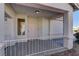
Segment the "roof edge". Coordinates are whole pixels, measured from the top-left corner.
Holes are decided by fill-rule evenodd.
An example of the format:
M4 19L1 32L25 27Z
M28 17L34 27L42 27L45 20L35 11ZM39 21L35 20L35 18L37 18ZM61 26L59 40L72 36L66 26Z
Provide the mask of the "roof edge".
M77 3L68 3L73 7L74 11L77 10L79 10L79 4Z

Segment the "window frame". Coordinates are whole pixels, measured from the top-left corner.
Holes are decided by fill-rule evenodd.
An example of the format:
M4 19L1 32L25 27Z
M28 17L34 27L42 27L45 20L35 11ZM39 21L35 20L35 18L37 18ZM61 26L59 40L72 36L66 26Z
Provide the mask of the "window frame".
M16 26L15 31L16 29L15 33L16 31L16 38L18 39L22 39L27 37L27 27L28 29L27 23L28 25L27 20L27 16L25 15L16 15ZM25 35L18 35L18 32L17 29L18 31L17 26L17 20L19 19L24 19L25 21Z

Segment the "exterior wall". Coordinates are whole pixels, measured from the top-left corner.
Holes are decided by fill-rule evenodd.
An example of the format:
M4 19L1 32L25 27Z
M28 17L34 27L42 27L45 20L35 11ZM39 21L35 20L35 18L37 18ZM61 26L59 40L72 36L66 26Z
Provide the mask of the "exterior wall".
M33 39L33 38L39 39L40 38L40 39L49 39L49 34L51 34L53 36L53 34L62 34L63 35L63 24L62 21L57 21L52 19L50 20L51 19L45 18L45 17L34 17L32 16L32 17L31 16L29 17L27 15L17 15L17 18L25 18L26 21L26 30L25 30L26 31L26 35L25 36L18 36L16 31L16 32L17 37L16 37L19 41L20 39L25 39L25 38L28 38L28 39ZM30 33L30 34L28 34L29 32L28 31L30 31L30 28L32 32L34 32L34 33ZM55 35L56 37L54 37L55 38L59 37L59 35ZM34 29L34 31L33 30L32 27L35 27L36 29ZM35 36L34 33L38 33ZM49 22L51 23L49 24ZM49 33L49 31L51 32ZM16 25L17 26L17 24ZM55 26L53 27L53 26ZM58 28L58 27L60 27ZM60 30L59 29L60 28ZM17 19L16 19L17 20ZM37 20L38 19L38 20ZM16 22L17 23L17 22ZM57 25L57 26L56 25ZM16 30L17 31L17 30ZM31 35L31 36L30 35ZM33 35L33 36L32 35ZM53 38L53 37L52 37Z
M14 45L15 41L16 41L15 36L15 32L16 34L15 27L16 29L15 25L16 21L15 23L16 17L15 18L16 14L12 7L10 5L6 4L5 5L5 13L6 13L11 17L6 19L8 20L6 21L5 22L5 31L4 29L5 33L5 38L6 36L5 41L6 46L9 45ZM10 42L12 43L7 43ZM6 32L7 32L7 33L6 34Z
M3 39L4 41L4 4L0 4L0 17L1 15L0 20L0 43Z
M17 40L20 40L20 39L22 40L23 39L25 40L26 39L27 42L27 39L34 39L35 38L35 39L42 39L43 36L43 39L45 39L48 38L48 34L50 34L48 33L49 32L49 28L48 27L49 27L49 21L48 21L49 19L47 19L43 17L28 16L24 14L17 14L16 18L25 18L26 21L26 28L25 31L26 31L26 35L25 36L19 36L17 35L17 32L16 32L17 37L16 37ZM17 24L16 24L16 28L17 28ZM33 31L31 32L31 31ZM16 19L17 20L17 19ZM17 23L17 22L16 23ZM16 31L17 31L17 30ZM35 34L36 33L36 34Z
M50 38L63 38L63 19L61 18L56 19L58 18L54 19L51 19L50 22Z
M3 43L4 37L4 4L0 3L0 17L1 15L0 20L0 56L4 55L4 50L3 52L4 48L3 49L4 45Z
M49 20L51 19L43 18L42 21L42 35L43 39L49 39Z
M35 39L33 38L37 39L38 37L39 30L37 29L39 28L38 25L39 24L38 19L40 18L31 17L27 17L28 21L28 31L30 32L27 33L29 38L31 39Z

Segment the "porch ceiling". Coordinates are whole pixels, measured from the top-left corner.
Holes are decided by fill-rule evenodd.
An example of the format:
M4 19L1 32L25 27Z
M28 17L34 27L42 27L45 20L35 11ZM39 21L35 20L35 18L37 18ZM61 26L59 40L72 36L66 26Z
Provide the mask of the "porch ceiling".
M55 15L57 15L61 14L61 13L50 11L38 8L37 8L26 6L21 5L17 4L11 4L11 5L17 14L24 14L32 16L40 16L51 17L55 17ZM38 13L38 14L34 12L37 10L41 11Z

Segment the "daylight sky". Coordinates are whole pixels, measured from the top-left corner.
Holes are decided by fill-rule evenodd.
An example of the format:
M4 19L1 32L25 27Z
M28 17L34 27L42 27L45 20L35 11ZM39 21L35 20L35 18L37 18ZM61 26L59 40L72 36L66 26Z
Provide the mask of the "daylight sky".
M77 12L76 10L73 14L73 27L78 27L79 25L79 9Z

